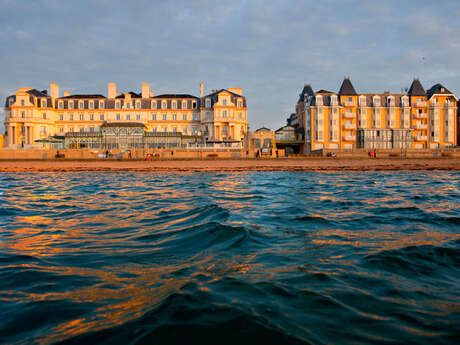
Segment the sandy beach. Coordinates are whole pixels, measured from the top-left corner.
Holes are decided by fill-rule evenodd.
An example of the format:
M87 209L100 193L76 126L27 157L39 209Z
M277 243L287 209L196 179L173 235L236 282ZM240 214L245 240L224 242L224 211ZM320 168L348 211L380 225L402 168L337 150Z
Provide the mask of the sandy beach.
M395 170L433 170L442 171L451 170L460 171L460 158L428 159L348 159L330 158L328 159L288 159L238 160L190 160L148 161L125 160L121 161L111 160L75 161L44 160L40 161L0 161L0 172L30 172L49 171L62 172L85 171L150 171L154 172L171 171L190 171L194 172L207 171L321 171L325 172L348 171L372 171Z

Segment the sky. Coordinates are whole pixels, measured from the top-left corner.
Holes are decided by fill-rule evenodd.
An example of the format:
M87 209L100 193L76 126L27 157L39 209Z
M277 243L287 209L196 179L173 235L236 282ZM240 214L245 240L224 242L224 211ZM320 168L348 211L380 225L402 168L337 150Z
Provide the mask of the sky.
M293 111L303 84L310 83L315 91L324 89L337 92L344 77L350 77L357 92L401 92L402 88L409 87L414 77L418 77L426 89L439 82L455 94L460 95L460 0L409 0L401 1L345 0L337 1L243 0L223 1L201 0L156 1L148 0L129 1L107 0L36 0L32 1L0 0L0 101L3 107L7 96L15 93L18 87L32 87L41 90L49 88L49 82L55 82L72 93L101 93L107 96L107 82L115 82L121 92L140 91L142 82L149 82L156 95L163 93L188 93L199 96L201 80L205 85L205 92L228 87L242 87L248 103L248 120L251 131L263 126L275 129L285 125L287 116Z

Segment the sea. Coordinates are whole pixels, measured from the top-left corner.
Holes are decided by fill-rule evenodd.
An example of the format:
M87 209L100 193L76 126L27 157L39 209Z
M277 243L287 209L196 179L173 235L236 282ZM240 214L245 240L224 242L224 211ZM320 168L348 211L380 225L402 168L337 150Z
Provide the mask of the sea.
M460 344L460 172L412 171L335 173L301 172L176 173L172 171L159 173L135 172L49 172L0 174L0 344L380 344Z

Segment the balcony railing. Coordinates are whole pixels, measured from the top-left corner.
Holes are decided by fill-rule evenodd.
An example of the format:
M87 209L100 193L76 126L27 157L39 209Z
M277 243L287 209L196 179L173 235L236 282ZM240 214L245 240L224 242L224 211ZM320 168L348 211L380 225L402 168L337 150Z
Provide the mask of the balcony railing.
M352 135L346 135L342 138L346 141L354 141L356 138L356 136Z
M415 113L414 116L414 118L426 118L427 116L427 114L425 113Z
M344 124L344 129L354 129L356 128L355 124Z
M343 102L343 105L346 106L354 106L355 104L355 102L351 101L347 101Z
M346 118L353 118L357 115L354 113L348 113L346 112L342 115Z
M415 107L426 107L426 102L415 102Z
M431 141L435 142L439 142L439 137L437 136L434 137L433 136Z

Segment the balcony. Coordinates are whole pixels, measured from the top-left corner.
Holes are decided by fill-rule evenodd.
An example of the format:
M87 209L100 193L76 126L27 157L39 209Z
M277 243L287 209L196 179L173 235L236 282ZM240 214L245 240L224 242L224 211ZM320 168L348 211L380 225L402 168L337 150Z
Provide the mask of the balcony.
M431 141L434 142L439 142L439 137L437 136L433 137L432 137Z
M414 106L417 107L426 107L426 102L415 102Z
M344 118L353 118L357 115L354 113L349 113L345 112L343 115Z
M346 123L343 127L345 128L343 129L355 129L356 127L356 125L354 124L350 124Z
M414 128L419 130L426 129L427 129L427 124L416 124L415 123Z
M425 118L427 117L427 114L425 113L415 113L413 116L418 119Z
M425 141L427 140L427 136L416 136L415 139L415 141Z
M348 141L352 141L356 140L356 136L352 135L345 135L343 138L343 140Z
M342 103L344 104L342 105L347 106L353 106L356 104L352 101L346 101Z

